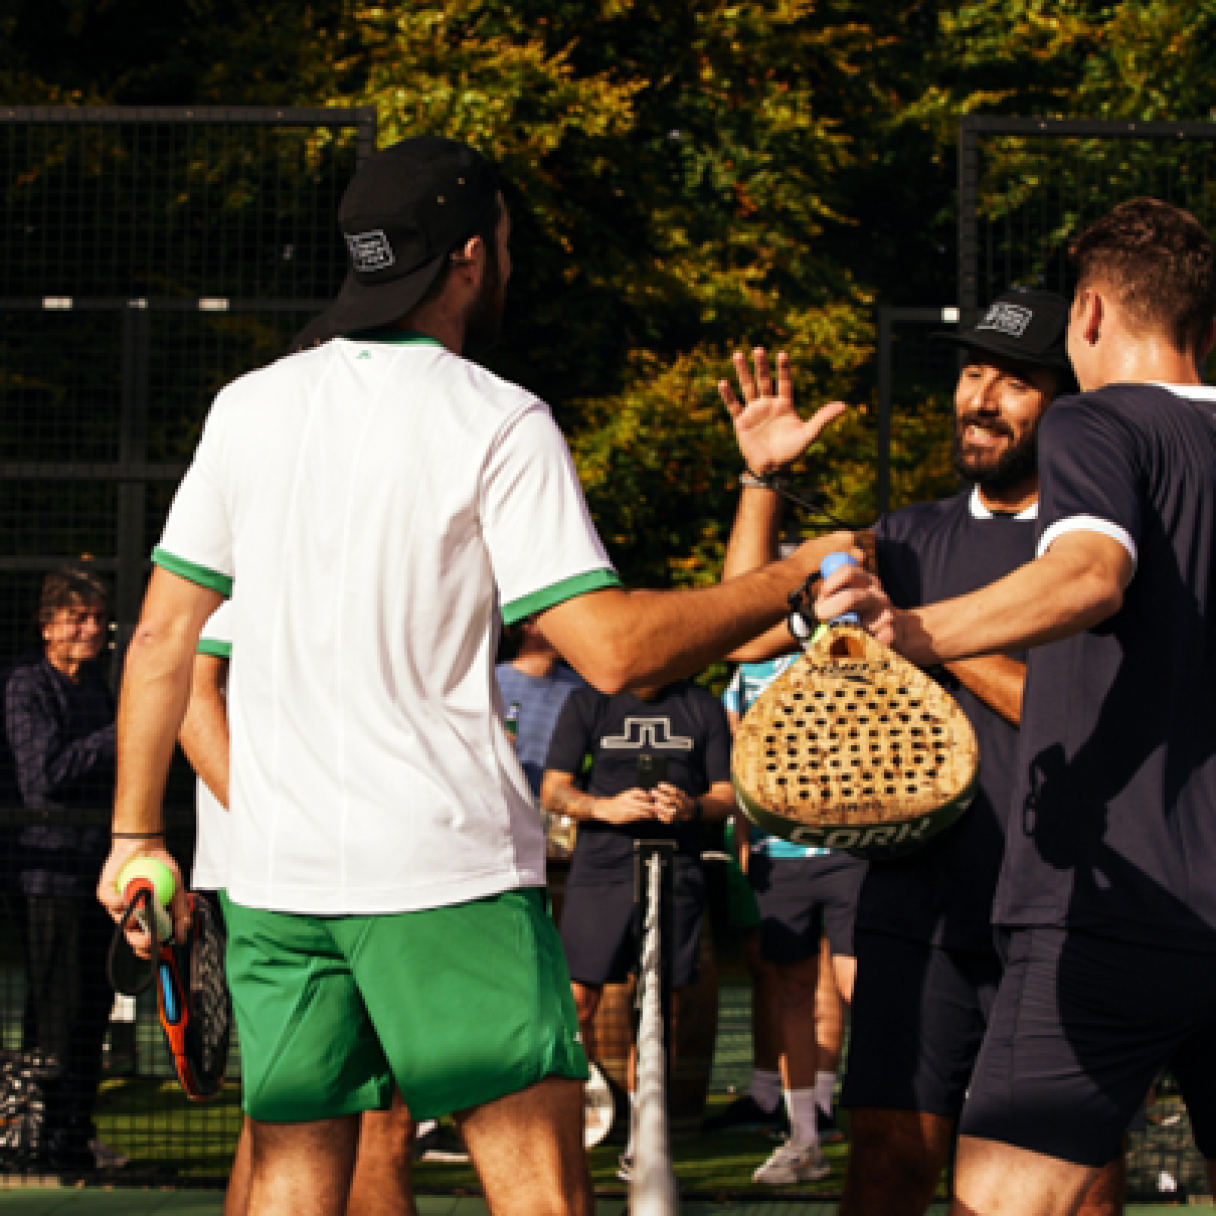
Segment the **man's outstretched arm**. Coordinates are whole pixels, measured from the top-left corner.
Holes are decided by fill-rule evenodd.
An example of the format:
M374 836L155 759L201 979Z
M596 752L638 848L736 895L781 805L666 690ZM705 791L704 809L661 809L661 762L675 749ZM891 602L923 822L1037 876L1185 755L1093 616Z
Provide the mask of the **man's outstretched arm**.
M149 856L166 864L174 875L177 888L171 908L178 940L182 939L189 920L182 877L176 863L164 847L162 802L166 778L190 693L192 665L199 635L206 621L224 600L219 593L157 567L153 572L139 621L127 654L118 716L117 777L113 823L115 838L99 882L98 898L117 921L125 910L116 879L127 862L138 856ZM146 954L151 945L149 936L136 928L127 933L132 947Z
M875 577L862 570L846 568L835 572L824 584L818 610L826 616L859 610L874 636L923 668L973 657L1028 649L1067 638L1101 623L1121 608L1124 590L1135 569L1125 545L1101 532L1077 530L1059 536L1046 553L1000 580L966 596L914 609L900 610L893 607Z

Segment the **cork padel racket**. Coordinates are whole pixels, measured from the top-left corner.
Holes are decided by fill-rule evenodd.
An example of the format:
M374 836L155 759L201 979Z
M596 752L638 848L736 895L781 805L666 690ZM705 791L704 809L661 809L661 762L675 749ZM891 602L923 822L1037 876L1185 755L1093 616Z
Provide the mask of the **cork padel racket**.
M137 996L155 983L159 1017L180 1084L190 1101L205 1101L219 1096L225 1079L233 1012L224 969L225 939L219 914L205 895L188 893L191 921L185 944L176 945L167 908L174 892L174 877L165 865L150 859L137 859L126 867L118 880L128 907L111 944L107 968L112 987L128 996ZM115 956L123 940L124 926L134 916L154 941L149 969L141 983L126 986L116 982Z
M762 831L808 846L836 849L867 859L889 858L915 850L954 822L972 802L977 788L979 756L975 732L956 702L928 675L873 639L852 614L811 632L792 596L791 630L803 643L805 653L758 698L742 720L733 744L732 780L741 808ZM835 554L823 560L822 577L853 561L847 555Z

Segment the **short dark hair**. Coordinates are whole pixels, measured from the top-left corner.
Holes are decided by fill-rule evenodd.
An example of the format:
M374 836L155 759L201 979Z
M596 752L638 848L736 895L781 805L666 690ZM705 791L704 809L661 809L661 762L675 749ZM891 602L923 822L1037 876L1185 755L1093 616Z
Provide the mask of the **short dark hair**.
M1144 328L1165 333L1180 352L1198 352L1216 312L1216 251L1205 229L1189 212L1154 198L1138 198L1121 204L1082 233L1070 246L1070 256L1078 269L1078 292L1096 281L1106 284L1133 320Z
M107 601L107 594L104 584L95 576L82 570L62 569L47 575L43 583L38 617L40 624L50 624L61 609L89 605L98 605L104 607Z
M500 199L496 196L492 206L473 230L468 233L452 246L442 267L423 298L416 307L420 307L439 298L443 291L455 264L452 256L462 252L468 241L475 237L479 237L485 246L488 256L497 264L497 230L502 214L502 204Z

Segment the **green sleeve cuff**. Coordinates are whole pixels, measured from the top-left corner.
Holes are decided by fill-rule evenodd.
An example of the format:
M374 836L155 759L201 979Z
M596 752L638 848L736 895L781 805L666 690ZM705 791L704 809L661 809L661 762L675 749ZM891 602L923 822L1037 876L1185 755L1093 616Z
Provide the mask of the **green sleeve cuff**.
M529 616L553 607L568 600L590 592L621 585L617 574L612 569L600 569L564 580L503 606L501 611L504 624L512 625Z
M197 646L197 653L227 659L231 658L233 644L213 639L201 638Z
M231 597L233 586L233 578L176 556L157 546L152 552L152 560L155 564L168 571L198 585L214 590L227 597Z

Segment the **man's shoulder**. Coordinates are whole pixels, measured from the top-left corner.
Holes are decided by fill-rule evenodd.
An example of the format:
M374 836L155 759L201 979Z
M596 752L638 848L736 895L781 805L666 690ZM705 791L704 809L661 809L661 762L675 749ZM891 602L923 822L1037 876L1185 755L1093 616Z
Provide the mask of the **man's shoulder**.
M44 690L52 684L52 669L43 657L31 655L19 660L0 677L6 689L18 694L34 692Z
M908 540L920 534L938 529L947 520L967 516L972 490L968 488L945 498L910 505L881 517L875 529L878 540Z

